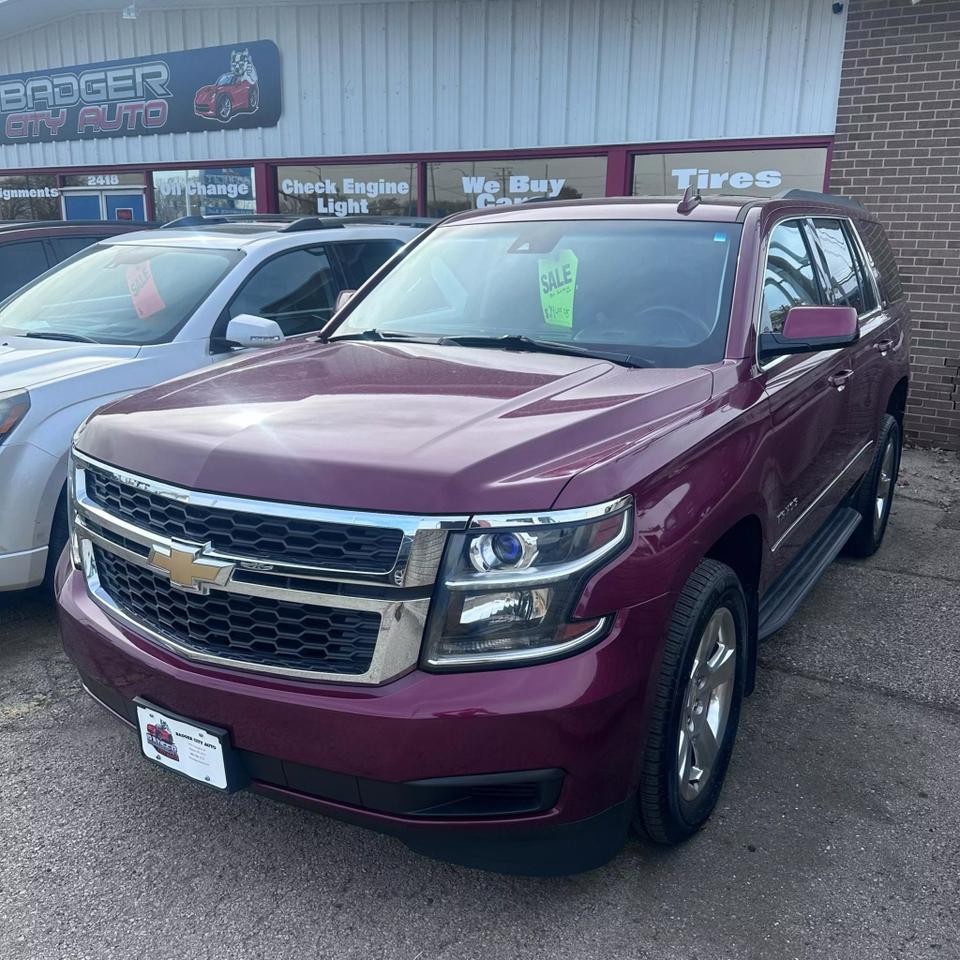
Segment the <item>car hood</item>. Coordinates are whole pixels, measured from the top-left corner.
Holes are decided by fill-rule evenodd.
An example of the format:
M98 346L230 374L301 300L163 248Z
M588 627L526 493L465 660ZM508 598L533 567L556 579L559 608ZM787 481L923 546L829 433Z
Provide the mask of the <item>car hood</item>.
M711 396L712 376L707 369L635 370L588 358L416 344L347 342L338 344L301 343L204 371L112 404L90 420L79 436L78 447L89 455L152 478L195 489L252 497L346 508L423 514L484 512L549 508L570 478L584 468L618 456L675 417L689 416Z
M20 389L32 389L48 383L70 379L106 367L125 363L137 357L139 350L137 346L101 345L40 340L29 338L0 336L0 393Z

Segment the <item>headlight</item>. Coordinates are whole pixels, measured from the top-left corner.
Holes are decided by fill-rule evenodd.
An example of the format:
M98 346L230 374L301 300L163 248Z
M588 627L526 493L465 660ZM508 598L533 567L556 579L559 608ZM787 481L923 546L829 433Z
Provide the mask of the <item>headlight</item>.
M0 446L24 417L30 408L29 394L25 391L13 391L15 392L0 393Z
M630 536L633 500L629 496L594 507L525 517L476 517L468 531L450 535L427 630L422 666L435 670L460 670L513 665L560 657L595 642L605 634L611 618L575 622L571 617L587 580L626 544Z

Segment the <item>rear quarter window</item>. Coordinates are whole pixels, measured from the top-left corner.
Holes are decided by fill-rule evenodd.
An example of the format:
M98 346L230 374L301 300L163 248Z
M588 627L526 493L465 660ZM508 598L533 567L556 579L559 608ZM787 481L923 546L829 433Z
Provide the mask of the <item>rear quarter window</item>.
M886 304L902 300L904 296L902 284L893 250L881 225L872 221L859 221L856 226L866 248L871 265L877 278L882 299Z

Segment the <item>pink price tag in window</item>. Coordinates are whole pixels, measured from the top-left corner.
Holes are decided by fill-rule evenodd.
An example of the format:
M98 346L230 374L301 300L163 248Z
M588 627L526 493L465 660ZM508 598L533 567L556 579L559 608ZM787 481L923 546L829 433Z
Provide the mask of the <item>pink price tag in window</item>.
M163 310L166 305L159 292L153 277L149 260L141 264L128 267L126 273L126 279L133 305L140 319L146 319Z

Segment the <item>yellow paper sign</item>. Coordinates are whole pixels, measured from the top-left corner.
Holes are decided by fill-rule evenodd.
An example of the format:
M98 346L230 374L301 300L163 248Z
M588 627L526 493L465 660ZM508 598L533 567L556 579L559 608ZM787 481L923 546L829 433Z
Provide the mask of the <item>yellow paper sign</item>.
M573 328L573 312L578 260L572 250L564 249L546 258L539 258L538 263L541 306L545 322L550 325L568 328Z

